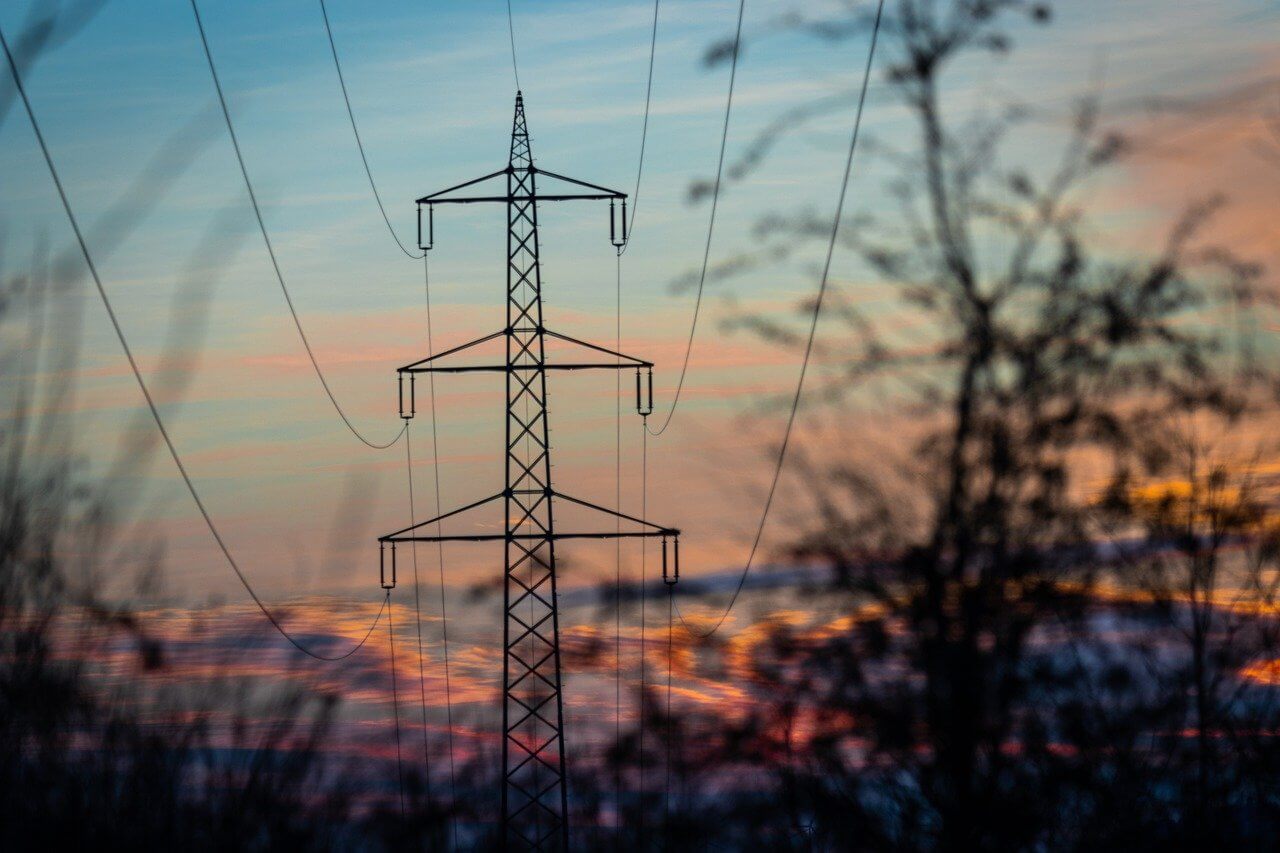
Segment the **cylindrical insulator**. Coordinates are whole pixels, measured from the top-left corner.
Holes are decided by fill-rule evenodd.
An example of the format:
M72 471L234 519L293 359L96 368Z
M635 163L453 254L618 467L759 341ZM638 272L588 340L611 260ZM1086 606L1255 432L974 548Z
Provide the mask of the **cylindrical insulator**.
M380 576L380 584L383 589L391 589L395 587L394 544L392 547L392 559L390 569L390 580L388 577L388 569L385 542L379 541L379 548Z
M621 239L619 239L619 229L617 223L617 211L616 204L614 199L610 199L610 241L613 246L620 249L626 243L625 202L623 198L623 208L621 234Z
M672 583L678 583L679 577L680 560L679 557L679 538L677 534L673 541L674 570Z
M647 395L642 383L640 372L640 368L636 368L636 404L637 412L643 417L648 417L653 411L652 376L652 369L648 368L647 385Z
M397 564L396 543L393 541L390 548L390 572L389 585L384 588L390 589L395 588L397 584Z
M416 416L416 374L410 373L410 417Z
M433 229L433 205L427 204L427 231L425 243L423 237L423 205L419 204L417 207L417 228L418 246L423 252L433 249L434 234Z
M403 380L404 376L402 372L398 372L397 375L399 414L401 418L406 418L404 402L404 385Z

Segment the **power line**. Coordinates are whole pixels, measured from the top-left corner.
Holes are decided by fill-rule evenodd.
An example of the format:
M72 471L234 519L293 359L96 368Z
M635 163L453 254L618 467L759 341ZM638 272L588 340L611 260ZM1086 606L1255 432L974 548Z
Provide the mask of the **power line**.
M450 789L453 808L450 813L450 821L455 849L459 847L455 814L457 797L450 667L445 575L444 542L437 542L441 620L443 664L445 685L447 736L450 776ZM442 511L438 441L438 423L436 415L436 402L434 372L428 378L432 441L432 456L435 493L435 511L438 516ZM424 251L424 285L426 312L427 347L429 356L434 354L430 287L429 280L429 261ZM443 529L438 521L436 526L438 534Z
M705 632L693 629L676 605L677 613L687 632L700 639L712 636L724 623L739 597L759 546L779 481L797 415L823 303L829 280L829 275L851 173L883 11L884 0L879 0L869 48L838 199L832 223L828 246L813 309L804 354L783 437L766 499L748 556L728 605L713 626Z
M414 541L411 548L413 576L414 605L417 642L417 654L419 674L424 762L425 789L428 805L431 800L430 750L429 746L425 681L425 670L423 649L417 545ZM411 525L416 525L416 511L414 497L413 468L410 436L406 422L405 442L406 452L406 467Z
M388 630L390 657L390 665L396 752L397 778L399 794L399 807L401 819L405 818L404 780L402 763L400 727L398 707L397 676L395 662L393 621L390 606L391 589L387 589L386 598L388 614Z
M622 767L621 754L622 728L621 724L622 684L621 619L622 605L622 539L619 534L615 541L615 753L619 757L615 770L615 793L617 808L621 811L622 793ZM616 356L616 362L620 367L615 372L616 385L615 402L615 506L621 509L621 447L621 356ZM621 246L616 253L616 284L615 351L621 352L622 313L621 308ZM621 534L621 516L615 518L615 533ZM619 819L618 834L623 831L622 823Z
M327 11L325 0L319 0L326 31L349 120L369 185L387 229L402 252L410 258L421 258L428 264L426 251L416 254L407 249L392 226L371 171L350 100ZM424 764L427 778L427 795L430 799L430 751L428 730L421 614L421 603L416 541L412 549L414 580L414 603L418 650L421 712L423 731ZM452 802L456 804L456 786L453 749L452 715L444 584L443 543L438 543L441 590L441 603L448 731L451 793ZM437 515L440 510L440 485L438 465L438 444L434 406L434 376L431 376L432 438L435 478ZM411 524L416 524L416 514L410 439L406 420L405 431L406 458ZM426 275L427 324L428 330L428 355L432 354L431 335L429 271ZM450 820L455 847L457 843L456 822L451 809Z
M631 216L623 243L618 250L619 255L623 254L629 246L638 207L638 202L646 148L648 126L650 114L651 100L660 0L655 0L652 28L645 103L635 186L632 197Z
M668 583L667 670L665 728L665 774L664 797L664 835L669 834L670 818L671 768L672 744L672 690L674 622L673 618L674 600L674 585Z
M622 293L621 280L621 258L628 245L633 231L643 169L650 112L658 17L660 0L655 0L641 138L630 223L624 221L624 236L621 244L616 245L616 324L615 350L621 351ZM617 538L615 549L615 753L620 754L621 744L622 667L621 646L621 575L622 567L621 538ZM616 375L615 414L615 505L621 506L621 372ZM621 804L621 764L619 763L615 776L616 798ZM643 634L643 603L641 613L641 667L643 673L644 659ZM621 517L615 519L615 533L621 533ZM641 739L641 762L644 743ZM643 701L643 679L640 693ZM643 724L643 709L641 709L641 727ZM643 770L640 781L643 787ZM621 364L620 355L616 363ZM643 564L643 546L642 542L642 568Z
M621 323L622 309L621 258L630 244L636 217L645 156L650 113L660 0L655 0L654 6L642 128L630 222L624 224L625 235L616 252L616 334L615 349L621 352ZM645 619L646 543L641 540L640 668L639 749L639 784L642 797L644 790L644 701L646 668ZM615 657L616 702L615 709L615 752L621 748L621 538L616 545ZM615 412L616 452L616 484L615 505L621 506L621 373L616 378ZM640 829L640 845L644 845L643 832L644 808L639 811ZM643 497L640 518L646 517L646 509ZM621 518L616 521L615 532L621 532ZM620 780L617 800L621 801Z
M694 338L698 322L708 267L721 186L721 182L741 41L741 32L746 0L740 0L738 10L731 62L731 68L711 206L703 258L699 278L690 330L677 387L674 393L672 404L661 427L655 431L649 429L646 420L645 430L656 436L664 433L669 425L678 405L689 365Z
M388 230L399 248L407 256L414 259L424 257L425 253L415 254L408 249L400 239L391 223L372 174L356 121L341 66L326 7L325 0L319 0L325 27L346 109L365 173L377 205Z
M616 248L616 332L615 349L621 352L621 257L629 245L636 217L646 149L652 90L660 0L655 0L647 76L645 103L635 185L632 197L632 211L629 223L625 223L623 243ZM620 750L621 736L621 539L616 544L615 614L615 753ZM641 647L640 730L639 755L641 763L640 774L640 786L643 794L643 709L645 656L644 621L645 542L641 542ZM616 505L621 506L621 379L618 373L615 400L615 457ZM619 764L616 796L621 804L621 766ZM621 521L618 517L615 532L621 532ZM643 503L641 517L645 517Z
M647 681L647 642L646 631L647 609L647 543L641 539L640 598L640 670L638 732L638 766L639 786L642 802L645 794L645 701ZM641 808L638 815L640 836L640 848L644 849L644 827L645 809ZM640 517L644 518L647 514L647 488L642 488L641 508ZM642 467L647 464L647 452L642 459Z
M512 9L511 0L507 0L508 23L513 73L516 85L517 91L521 91L518 69Z
M404 433L404 427L390 440L385 443L372 442L357 430L335 397L317 360L301 323L274 251L233 124L208 41L196 0L190 0L201 42L235 154L269 258L285 299L294 324L316 374L326 394L345 425L361 442L374 449L385 449L396 443Z
M667 665L665 715L663 736L665 751L665 782L663 790L663 835L669 833L671 774L671 743L672 673L674 626L674 583L666 583L665 573L664 582L668 595ZM641 496L642 518L647 510L647 459L648 431L642 428ZM641 579L641 610L643 615L645 602L645 588L646 544L642 540ZM643 710L642 706L640 736L641 747L640 752L643 761ZM642 656L641 685L641 694L643 697L645 678L644 660ZM642 650L645 646L644 635L644 622L642 616Z
M276 630L299 651L317 660L339 661L351 656L363 646L380 620L386 600L363 638L349 650L341 655L329 656L308 649L290 634L257 594L230 551L203 502L173 442L143 377L110 300L74 213L25 88L7 40L0 28L0 45L3 49L12 75L40 149L81 252L112 326L152 417L188 491L222 554L253 601Z
M674 601L674 585L668 585L667 665L665 732L665 775L664 798L664 833L669 833L672 750L672 686L674 621L673 617Z

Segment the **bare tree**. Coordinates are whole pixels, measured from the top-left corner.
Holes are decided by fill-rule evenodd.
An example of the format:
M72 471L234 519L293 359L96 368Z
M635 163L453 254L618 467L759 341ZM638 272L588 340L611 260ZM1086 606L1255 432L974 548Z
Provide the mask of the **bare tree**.
M765 697L735 745L777 769L779 784L796 795L796 818L835 847L974 850L1080 846L1103 836L1102 822L1125 816L1132 830L1156 812L1114 808L1124 793L1080 758L1124 747L1149 794L1170 781L1145 745L1177 711L1196 732L1194 755L1202 819L1216 809L1220 826L1227 801L1212 776L1226 761L1210 741L1226 722L1225 687L1239 685L1238 666L1271 641L1268 619L1248 619L1249 644L1214 594L1218 551L1229 538L1258 532L1248 501L1214 510L1177 535L1180 572L1153 574L1170 556L1115 561L1097 541L1109 531L1146 531L1151 520L1131 499L1100 502L1098 495L1128 495L1133 485L1186 476L1186 424L1202 417L1224 430L1271 409L1277 376L1248 357L1234 356L1222 316L1263 304L1260 268L1198 238L1221 201L1209 198L1183 212L1149 252L1108 245L1091 212L1088 187L1132 151L1124 135L1105 126L1095 98L1083 97L1061 125L1060 154L1046 169L1041 122L1037 163L1017 165L1004 152L1036 112L1017 104L961 122L943 107L948 77L964 54L1009 52L1017 26L1049 24L1049 4L1017 0L897 0L885 12L886 86L912 117L915 140L864 148L894 175L886 187L891 208L859 210L838 239L898 302L905 332L867 311L856 290L836 288L818 349L821 379L807 400L822 402L811 418L855 448L871 415L899 423L898 443L853 458L815 447L800 456L805 492L791 555L827 563L853 617L840 635L815 637L782 628L755 672ZM1146 581L1187 606L1162 609L1158 645L1135 647L1123 665L1104 667L1097 584L1103 579L1129 590ZM830 226L811 214L779 212L759 222L759 247L721 266L720 280L753 266L801 258L826 239ZM1191 705L1158 690L1164 712L1133 697L1170 686L1152 667L1186 614ZM779 21L783 29L839 44L866 33L870 18L860 3L825 17L798 12ZM832 101L797 106L755 140L729 177L749 175L783 135L830 110ZM746 315L735 325L783 347L804 340L787 317ZM1262 557L1239 569L1259 609L1273 597ZM1122 673L1129 695L1104 701L1093 691L1108 673ZM1094 718L1081 721L1080 709L1104 710L1119 718L1109 730ZM780 736L804 730L802 749ZM1194 800L1164 803L1172 816ZM1156 607L1148 589L1143 618Z
M166 686L174 667L163 639L153 634L133 597L150 594L161 567L161 548L144 523L131 531L142 496L127 487L157 446L154 426L145 416L127 426L119 443L99 479L88 479L75 438L81 419L74 400L86 272L78 246L39 242L30 258L16 258L6 234L0 230L0 320L5 332L0 350L0 847L11 850L88 847L171 847L182 843L200 849L324 848L357 825L349 790L334 781L319 749L329 735L336 697L296 688L288 677L266 698L233 678L181 697ZM201 338L218 261L233 243L224 217L216 216L185 275L178 275L171 323L160 356L161 377L152 386L169 399L183 396ZM85 231L100 260L117 248L203 149L213 126L200 115L158 145L147 166ZM18 70L24 76L77 35L103 4L100 0L32 4L29 16L7 35ZM117 685L106 685L100 673L104 651L116 645L132 651ZM0 122L22 118L8 65L0 73Z

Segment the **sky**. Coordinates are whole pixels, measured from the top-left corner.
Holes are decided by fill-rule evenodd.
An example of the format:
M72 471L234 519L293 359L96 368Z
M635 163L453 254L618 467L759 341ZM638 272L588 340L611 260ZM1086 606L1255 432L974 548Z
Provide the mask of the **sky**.
M136 229L97 257L106 284L193 478L245 570L270 602L337 594L364 608L379 600L375 537L410 523L404 447L371 451L345 430L310 369L254 223L187 4L116 0L67 46L41 61L26 82L79 217L94 224L167 141L190 133L190 163ZM397 250L378 213L351 134L317 2L208 0L200 6L235 125L285 280L323 371L358 429L378 441L397 433L394 367L426 356L424 268ZM960 117L1014 95L1061 115L1073 97L1099 83L1117 116L1181 145L1171 156L1128 167L1096 192L1135 240L1201 191L1221 185L1241 199L1231 226L1260 253L1274 255L1274 228L1263 216L1277 183L1248 158L1262 131L1258 98L1201 123L1181 119L1173 134L1141 110L1143 99L1197 96L1280 72L1273 36L1280 12L1263 0L1199 4L1083 1L1060 5L1052 27L1015 29L1012 55L968 61L954 76L946 107ZM698 268L707 232L708 206L687 202L689 184L714 174L729 68L701 63L707 45L732 33L736 3L708 0L662 4L654 65L653 98L633 243L617 268L603 205L543 207L541 238L548 326L611 346L617 320L615 273L621 276L621 349L656 361L657 414L665 417L684 352L693 304L672 282ZM505 4L331 0L328 12L372 172L401 239L413 239L413 198L505 166L514 88ZM686 577L732 575L740 565L758 515L783 414L760 403L795 386L798 353L764 344L725 326L736 311L783 311L817 287L816 269L808 262L751 272L708 291L678 412L668 433L648 441L648 516L682 529ZM516 47L535 159L546 168L633 193L639 154L652 8L648 3L522 2L513 2ZM727 155L732 164L756 134L790 105L857 86L866 38L831 44L773 31L790 2L748 2ZM617 427L614 378L604 374L554 378L551 419L558 487L633 513L640 511L640 429L625 376ZM759 171L725 189L710 254L713 264L751 245L754 222L773 211L833 212L852 109L836 110L781 143ZM502 323L503 223L499 210L441 210L429 268L436 349L496 330ZM244 599L166 457L159 455L118 483L138 500L126 524L164 546L165 595L181 602ZM82 300L83 350L75 370L78 453L90 478L107 470L121 441L155 429L139 416L141 401L99 304ZM439 475L444 510L500 488L502 403L499 379L468 376L438 382ZM0 128L0 212L9 258L28 258L44 240L63 247L70 235L27 124L14 112ZM874 76L863 127L869 137L910 145L912 128ZM434 508L430 419L420 415L411 426L418 519ZM461 587L497 576L500 554L450 548L447 583ZM567 556L566 586L590 585L613 576L613 554L585 549ZM884 174L856 159L849 204L872 209L884 200ZM159 362L167 337L177 334L192 372L183 384ZM1014 149L1036 165L1059 128L1047 124ZM872 289L870 273L838 252L832 277ZM28 3L0 8L0 26L13 33ZM614 483L616 428L621 430L622 484ZM639 551L627 546L625 574L638 573ZM764 552L782 541L767 529Z

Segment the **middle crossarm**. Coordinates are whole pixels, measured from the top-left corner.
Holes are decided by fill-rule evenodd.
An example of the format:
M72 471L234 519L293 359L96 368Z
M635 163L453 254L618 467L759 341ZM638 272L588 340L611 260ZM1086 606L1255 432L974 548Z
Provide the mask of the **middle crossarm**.
M582 347L602 355L615 357L616 361L583 361L522 365L509 365L502 363L479 365L454 365L437 363L442 359L503 336L506 331L499 331L399 368L398 373L430 373L505 372L509 370L531 370L535 369L560 370L652 368L653 362L635 357L549 330L544 330L544 335Z

